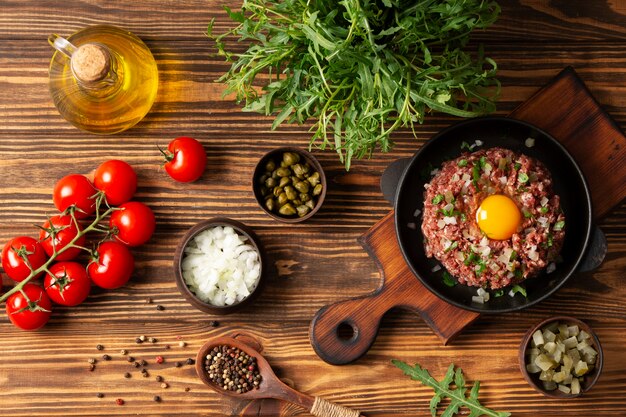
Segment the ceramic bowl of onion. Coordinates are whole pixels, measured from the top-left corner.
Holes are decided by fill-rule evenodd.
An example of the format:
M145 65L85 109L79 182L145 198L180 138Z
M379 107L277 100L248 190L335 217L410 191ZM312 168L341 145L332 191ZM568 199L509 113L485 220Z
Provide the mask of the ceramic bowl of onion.
M573 317L557 316L545 320L528 330L520 345L519 358L521 372L528 383L537 391L550 398L569 398L581 396L594 385L600 376L603 364L603 354L599 339L587 324Z
M264 274L263 251L254 232L244 224L227 218L214 218L199 223L188 231L181 240L175 252L174 269L177 286L184 298L199 310L212 314L229 314L250 303L260 290Z

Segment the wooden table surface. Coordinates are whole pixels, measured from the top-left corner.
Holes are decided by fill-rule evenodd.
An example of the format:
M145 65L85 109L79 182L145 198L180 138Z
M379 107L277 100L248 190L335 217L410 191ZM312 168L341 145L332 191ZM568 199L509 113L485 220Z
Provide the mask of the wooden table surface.
M416 315L393 310L384 318L379 336L369 353L351 366L331 366L318 359L308 341L310 319L321 306L375 289L379 280L376 266L355 240L391 209L378 188L380 173L393 160L411 155L427 138L457 119L436 114L417 128L418 140L407 132L396 133L394 152L354 164L347 174L332 151L317 153L329 179L328 197L321 211L306 224L286 225L275 222L259 209L250 190L250 175L259 156L274 147L308 145L307 127L289 126L270 132L271 119L240 111L234 101L221 99L222 86L214 82L227 68L203 32L212 17L222 29L228 22L218 0L167 1L34 1L0 0L0 242L20 234L34 235L47 214L54 212L50 194L57 179L72 172L89 172L105 159L120 158L132 163L139 175L138 199L150 205L156 213L158 228L150 243L135 250L137 269L130 283L117 291L94 289L87 302L76 308L56 308L48 325L38 332L22 332L12 326L4 313L0 318L0 416L227 415L240 413L247 405L218 396L200 383L191 366L175 367L174 362L193 356L204 341L214 336L246 331L259 339L278 374L302 391L362 410L367 416L427 415L432 391L404 377L389 361L393 358L422 364L440 379L451 361L463 368L470 381L481 380L481 400L486 406L518 416L626 416L626 205L618 206L600 223L608 238L609 254L597 272L576 275L550 299L522 312L481 317L452 344L446 347ZM567 65L573 66L601 104L626 129L626 0L501 0L502 14L496 25L474 37L499 64L503 89L497 113L509 113ZM49 97L47 70L52 51L46 40L49 33L68 35L85 26L100 23L116 24L134 32L149 45L158 63L161 79L157 101L145 120L125 133L102 138L78 130L61 118ZM176 289L171 263L176 244L187 229L199 221L219 215L242 221L255 229L267 249L272 269L262 295L249 309L227 317L210 316L190 307ZM533 324L556 313L576 316L595 328L606 352L604 370L596 387L581 399L556 401L537 394L524 381L518 369L517 353L522 334ZM157 146L183 134L197 137L206 147L210 166L201 180L192 184L173 183L162 170ZM247 409L260 415L298 415L302 410L267 401ZM149 361L150 378L144 378L121 357L119 349L128 349L133 357ZM87 359L109 353L113 360L99 362L95 371L89 373ZM157 344L134 344L139 334L158 338ZM170 385L165 390L153 379L160 374ZM166 363L154 365L155 355L164 355ZM162 396L162 403L152 402L154 394ZM115 398L124 398L124 406L116 406ZM96 350L97 343L105 346L103 353ZM188 344L179 348L179 337ZM122 376L130 369L132 379Z

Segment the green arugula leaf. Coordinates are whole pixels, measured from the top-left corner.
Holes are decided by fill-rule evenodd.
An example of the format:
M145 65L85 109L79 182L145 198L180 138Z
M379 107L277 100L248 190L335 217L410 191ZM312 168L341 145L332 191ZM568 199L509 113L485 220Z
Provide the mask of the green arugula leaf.
M239 11L223 8L236 26L219 33L213 20L207 26L207 35L215 44L218 54L231 64L230 69L217 80L226 84L225 95L232 94L247 110L275 116L273 129L284 123L304 124L312 120L310 146L334 149L349 170L352 158L370 157L374 151L388 152L393 146L390 134L401 127L413 130L416 123L422 123L426 114L435 111L462 117L472 117L493 112L500 88L496 75L497 64L485 56L481 45L475 55L465 49L472 31L489 27L498 17L500 8L495 0L468 0L449 2L434 0L411 1L405 0L357 1L245 0Z
M509 417L511 414L507 412L498 412L484 406L479 402L478 397L480 386L479 380L474 383L468 395L466 393L466 382L461 368L455 368L454 363L450 365L442 381L439 382L431 376L429 372L418 364L411 366L401 361L393 359L392 363L412 379L418 381L431 388L435 391L434 395L430 402L429 407L433 417L437 417L438 406L444 398L448 398L450 402L446 408L441 414L441 417L451 417L457 415L462 406L469 410L469 417L489 416L490 417ZM455 388L450 387L453 382Z

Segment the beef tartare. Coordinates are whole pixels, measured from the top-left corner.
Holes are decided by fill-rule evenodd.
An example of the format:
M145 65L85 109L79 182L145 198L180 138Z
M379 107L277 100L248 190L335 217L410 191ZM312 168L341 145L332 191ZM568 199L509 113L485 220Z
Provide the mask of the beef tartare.
M445 162L429 183L425 184L423 219L421 228L424 236L426 255L437 259L462 284L490 289L497 289L518 283L539 273L558 257L565 234L565 217L560 207L560 197L553 192L551 175L541 162L522 154L500 148L492 148L465 154L454 160Z

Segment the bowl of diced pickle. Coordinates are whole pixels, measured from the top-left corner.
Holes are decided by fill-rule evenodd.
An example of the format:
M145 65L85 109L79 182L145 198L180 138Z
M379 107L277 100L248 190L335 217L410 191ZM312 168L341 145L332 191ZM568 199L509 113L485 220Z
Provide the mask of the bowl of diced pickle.
M520 369L527 382L537 391L549 397L558 398L571 398L580 396L594 385L598 379L602 369L603 361L603 355L600 343L596 335L586 323L572 317L558 316L543 321L528 331L522 341L519 354Z

